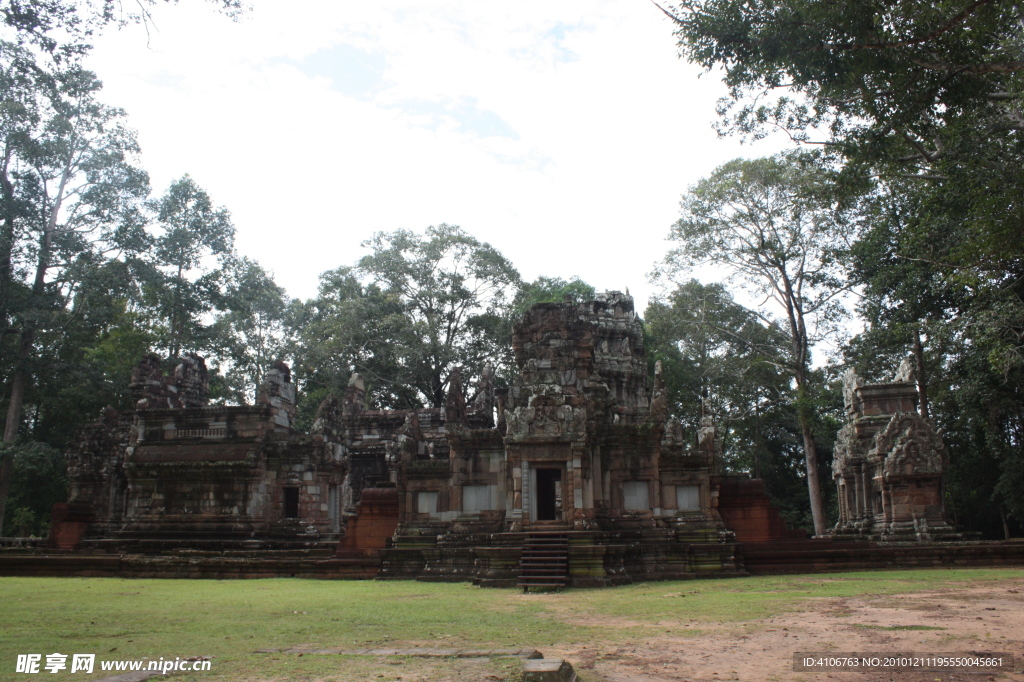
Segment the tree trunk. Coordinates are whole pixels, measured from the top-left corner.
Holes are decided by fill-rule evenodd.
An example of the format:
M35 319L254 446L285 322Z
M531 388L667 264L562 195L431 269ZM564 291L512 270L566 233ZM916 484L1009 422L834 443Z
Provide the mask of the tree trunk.
M827 530L818 463L817 449L812 430L812 421L808 406L807 375L809 360L809 348L807 331L800 299L783 269L780 279L784 291L791 337L790 341L794 359L793 365L795 382L797 389L797 413L804 446L808 491L815 536L824 536Z
M925 372L923 349L919 330L915 330L914 334L913 351L915 359L919 405L919 412L922 417L927 419L929 416L929 407L927 395L927 378Z
M816 444L811 427L810 419L805 406L803 403L806 398L804 389L798 386L798 420L803 440L808 489L815 536L824 536L827 530L818 465L818 460Z
M13 455L9 454L5 456L0 464L0 535L2 535L2 531L5 515L7 499L13 474Z
M10 396L6 418L3 443L11 443L17 438L20 422L28 374L28 362L31 357L35 329L31 320L25 322L21 335L21 341L11 383ZM65 168L56 198L49 212L48 220L40 239L32 290L33 299L37 302L45 290L45 277L50 266L49 259L53 236L56 229L58 213L63 201L63 194L71 172ZM13 468L13 463L10 457L6 457L0 469L0 532L2 532L4 518Z
M16 364L12 378L9 404L5 424L3 443L12 443L16 440L20 424L21 415L27 377L27 363L31 352L33 333L30 326L23 330ZM13 455L7 454L0 465L0 535L2 533L7 501L13 473Z

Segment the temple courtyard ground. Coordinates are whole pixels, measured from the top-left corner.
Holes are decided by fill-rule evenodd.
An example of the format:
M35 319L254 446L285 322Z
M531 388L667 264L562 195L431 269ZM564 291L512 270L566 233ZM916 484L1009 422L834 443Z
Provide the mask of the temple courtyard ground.
M325 581L277 579L221 581L88 578L0 578L0 680L101 680L119 673L101 670L103 663L208 658L209 671L168 674L173 681L374 680L418 681L519 679L520 662L516 659L480 656L466 658L311 653L317 650L526 648L569 660L584 682L639 682L733 680L882 681L1024 680L1024 568L863 572L648 583L611 588L538 593L408 581ZM904 653L950 656L982 651L1013 654L1015 665L1000 672L794 672L794 653L881 655ZM94 673L71 672L72 654L95 654ZM17 673L18 656L40 654L38 674ZM67 667L51 674L45 667L50 654L65 655Z

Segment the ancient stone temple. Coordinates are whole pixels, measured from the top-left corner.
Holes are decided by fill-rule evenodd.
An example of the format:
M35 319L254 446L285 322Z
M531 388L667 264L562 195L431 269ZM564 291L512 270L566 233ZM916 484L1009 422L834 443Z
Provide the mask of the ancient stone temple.
M721 441L711 417L704 418L696 440L685 439L681 425L669 420L659 365L650 384L640 324L629 296L611 291L583 304L555 303L536 305L514 327L513 346L517 375L509 389L496 389L490 368L467 387L458 369L451 374L446 406L411 410L367 410L363 378L354 373L343 395L329 397L319 406L309 435L294 430L295 390L288 367L279 362L268 374L254 406L213 406L206 401L206 369L201 357L189 354L167 367L155 356L144 357L130 383L136 407L121 413L108 408L100 421L84 427L69 454L71 501L57 512L52 541L59 547L115 552L295 552L373 567L383 577L474 581L482 585L592 585L743 572L734 535L723 519L734 521L742 540L762 541L789 536L759 484L721 476Z
M834 537L847 539L858 538L889 542L963 539L947 522L942 488L943 474L946 464L946 450L940 435L929 421L917 412L918 393L911 359L905 359L892 383L866 384L851 369L844 379L844 400L849 420L839 432L834 450L833 474L839 493L840 518L833 532Z
M514 585L534 570L537 585L549 579L576 584L604 584L644 578L682 577L708 571L737 572L735 547L717 512L717 442L710 424L699 444L684 442L679 425L668 423L659 372L650 388L640 325L629 297L613 291L585 304L541 304L530 310L515 327L513 345L518 375L510 389L496 390L489 370L468 390L458 370L452 374L445 408L412 410L367 410L363 405L363 380L355 374L344 396L325 400L315 420L314 434L344 446L347 467L340 496L348 533L339 546L339 556L380 555L383 577L416 577L427 580L473 580L484 585Z
M297 434L292 427L296 392L287 366L280 362L267 375L254 406L208 406L205 362L192 353L181 359L167 375L155 354L145 357L133 373L131 388L136 408L120 413L108 408L100 421L83 428L68 455L70 500L64 516L78 521L79 533L57 538L58 544L124 551L161 551L173 549L277 548L334 547L341 530L339 492L346 467L341 446L319 437Z

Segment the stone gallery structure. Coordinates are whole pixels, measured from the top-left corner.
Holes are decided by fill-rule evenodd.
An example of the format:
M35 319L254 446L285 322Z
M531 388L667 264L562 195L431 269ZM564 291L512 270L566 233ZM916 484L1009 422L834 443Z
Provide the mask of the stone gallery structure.
M607 585L630 581L744 573L737 541L766 545L804 535L786 529L759 480L721 474L721 443L711 417L704 416L696 440L684 439L682 425L669 419L660 366L650 382L640 322L628 295L610 291L587 303L541 303L525 313L513 329L513 350L517 374L510 388L496 389L490 369L465 386L458 370L452 373L445 407L408 410L370 410L365 405L365 381L354 374L343 394L324 399L307 434L295 429L296 392L287 366L280 362L267 373L254 406L209 406L205 365L199 356L187 355L168 368L153 354L142 359L130 381L135 408L125 411L106 410L101 420L83 428L68 455L71 501L55 510L51 543L95 553L189 557L301 557L363 567L361 575L428 580L470 580L485 586ZM891 384L868 386L851 376L846 389L850 423L840 432L835 471L842 506L836 537L875 540L925 540L952 537L941 508L942 442L929 423L914 412L914 384L904 377Z
M130 386L136 409L119 413L108 408L100 421L82 428L68 455L70 501L65 509L55 510L58 547L78 544L88 548L127 551L161 551L177 549L214 550L229 547L274 548L332 546L342 530L338 491L346 470L343 448L316 435L299 435L292 428L295 411L295 390L288 367L281 362L267 373L255 406L208 406L206 368L202 358L189 354L166 376L156 355L146 356L134 370Z

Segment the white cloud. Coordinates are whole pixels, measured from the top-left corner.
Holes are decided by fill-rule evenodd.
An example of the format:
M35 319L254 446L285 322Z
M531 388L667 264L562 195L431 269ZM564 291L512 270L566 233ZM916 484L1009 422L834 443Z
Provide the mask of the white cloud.
M256 0L252 11L235 24L200 3L160 9L149 49L140 29L112 33L99 40L92 64L106 84L106 100L127 109L140 138L156 194L187 171L235 216L240 251L259 260L293 296L313 296L319 272L356 261L360 243L376 230L419 229L441 222L455 223L500 249L528 277L577 275L601 288L631 288L641 310L651 290L645 275L668 248L664 238L678 213L678 197L688 186L731 157L774 152L780 141L751 148L716 138L710 126L722 85L676 58L671 23L647 1L634 0L486 3L404 0L382 3Z

